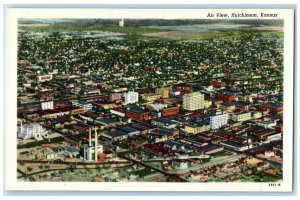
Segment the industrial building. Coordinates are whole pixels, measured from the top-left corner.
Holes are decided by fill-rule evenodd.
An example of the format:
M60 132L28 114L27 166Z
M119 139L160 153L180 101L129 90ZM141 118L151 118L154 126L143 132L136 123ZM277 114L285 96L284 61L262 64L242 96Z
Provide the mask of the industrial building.
M47 136L47 132L40 124L36 123L27 124L23 125L23 124L21 121L20 127L20 131L18 137L24 140L29 139L33 139L31 138L37 139L41 139L45 136Z
M94 140L92 140L92 130L90 127L89 132L89 143L84 145L84 160L90 161L94 161L97 162L98 160L98 155L101 153L103 153L103 145L99 144L98 141L98 132L97 128L94 128Z

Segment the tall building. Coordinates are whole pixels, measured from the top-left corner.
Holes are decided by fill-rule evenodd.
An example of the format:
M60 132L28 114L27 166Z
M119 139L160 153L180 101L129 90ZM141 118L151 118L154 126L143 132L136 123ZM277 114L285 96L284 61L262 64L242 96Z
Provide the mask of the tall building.
M223 126L228 124L229 117L228 113L224 113L218 112L216 114L210 117L210 121L211 129L218 129Z
M200 109L203 109L205 104L204 97L204 95L199 92L195 92L191 93L183 95L183 108L187 110L192 111Z
M130 91L124 94L125 101L125 104L129 104L138 102L139 98L139 96L138 92Z

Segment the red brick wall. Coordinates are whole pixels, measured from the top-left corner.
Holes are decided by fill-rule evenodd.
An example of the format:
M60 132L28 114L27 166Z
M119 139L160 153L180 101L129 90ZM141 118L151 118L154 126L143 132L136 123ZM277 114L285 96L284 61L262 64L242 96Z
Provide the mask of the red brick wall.
M149 117L148 113L143 113L143 114L130 111L131 110L126 110L125 116L129 118L130 118L140 121L148 120L149 118Z
M178 114L179 110L179 107L172 107L174 108L170 108L166 110L162 110L162 117L165 117L174 115Z
M226 103L228 103L234 101L234 100L236 97L232 95L224 95L220 94L222 95L218 95L218 101L222 101Z

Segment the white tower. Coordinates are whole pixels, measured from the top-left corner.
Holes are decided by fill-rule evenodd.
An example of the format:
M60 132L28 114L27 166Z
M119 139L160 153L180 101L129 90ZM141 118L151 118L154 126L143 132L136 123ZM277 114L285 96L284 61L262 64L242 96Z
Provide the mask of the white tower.
M124 19L121 19L119 22L119 26L122 27L124 27L125 24Z

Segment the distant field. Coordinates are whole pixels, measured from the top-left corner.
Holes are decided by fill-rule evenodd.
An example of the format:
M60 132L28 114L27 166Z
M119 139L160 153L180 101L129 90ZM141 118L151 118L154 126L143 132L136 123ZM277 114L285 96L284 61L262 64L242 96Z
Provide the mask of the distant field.
M129 34L138 34L149 33L166 31L165 29L161 29L148 27L140 26L127 26L123 27L115 26L100 26L80 25L77 26L73 25L49 25L47 26L38 24L36 25L25 26L23 25L19 25L19 29L22 30L26 31L43 32L58 32L79 31L107 31L120 33Z
M195 27L192 29L180 30L178 27L178 30L172 30L167 27L159 27L159 28L151 26L127 26L123 27L115 26L105 26L77 25L46 25L42 24L28 25L23 25L19 25L19 30L33 32L82 32L80 33L92 31L93 32L102 31L101 35L105 36L104 32L107 32L112 35L116 34L131 35L138 35L142 37L148 37L160 39L181 40L198 40L214 38L222 38L239 37L242 33L246 33L251 32L260 33L264 36L275 35L282 35L283 33L280 27L261 27L258 29L254 28L249 30L245 29L208 29L205 31L195 31Z
M154 37L176 40L197 40L215 38L223 38L236 37L240 37L242 33L252 32L254 31L232 31L228 30L230 31L216 32L205 32L197 33L183 32L175 31L163 32L147 33L143 35ZM265 36L274 35L282 35L283 33L284 32L276 31L260 30L256 30L255 33L259 33Z

